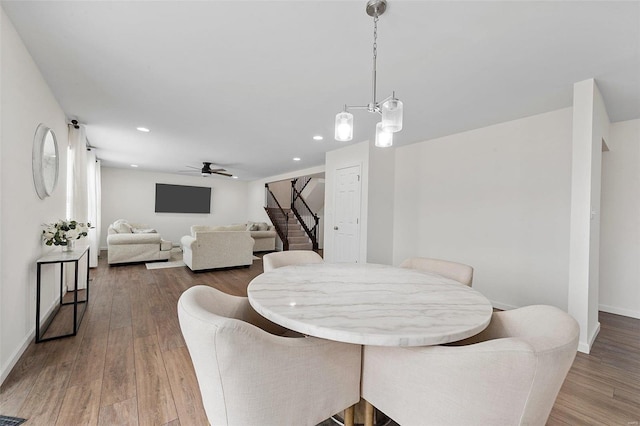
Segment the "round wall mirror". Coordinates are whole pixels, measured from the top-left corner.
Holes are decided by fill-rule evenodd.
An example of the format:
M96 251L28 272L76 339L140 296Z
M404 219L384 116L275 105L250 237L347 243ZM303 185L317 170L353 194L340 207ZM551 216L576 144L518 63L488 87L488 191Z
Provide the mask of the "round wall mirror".
M51 195L57 183L59 167L58 146L54 132L48 127L40 123L36 130L33 143L32 161L34 185L38 196L43 199Z

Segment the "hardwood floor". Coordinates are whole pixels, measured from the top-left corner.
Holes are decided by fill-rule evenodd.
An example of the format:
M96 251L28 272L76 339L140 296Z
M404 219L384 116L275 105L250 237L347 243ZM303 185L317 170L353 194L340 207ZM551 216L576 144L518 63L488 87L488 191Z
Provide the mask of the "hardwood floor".
M589 355L578 353L557 399L547 425L615 425L636 426L640 424L640 320L601 312L599 318L601 329Z
M184 290L196 284L210 285L230 294L246 296L246 287L250 280L262 272L262 260L256 260L251 267L194 274L186 268L146 270L144 264L109 267L103 255L98 268L91 271L91 299L77 336L69 338L30 345L0 389L0 414L28 419L27 425L208 425L203 409L196 379L179 327L176 311L177 300ZM549 419L548 425L637 425L640 420L640 320L600 313L601 331L590 355L578 354Z

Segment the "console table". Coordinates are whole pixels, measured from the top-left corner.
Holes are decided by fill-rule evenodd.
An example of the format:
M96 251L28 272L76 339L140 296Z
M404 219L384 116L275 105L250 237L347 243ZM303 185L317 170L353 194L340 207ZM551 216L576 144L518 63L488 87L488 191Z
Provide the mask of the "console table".
M81 321L84 315L89 299L89 267L90 249L88 245L83 247L79 247L71 251L51 252L37 260L37 286L36 309L36 333L35 342L37 343L76 335ZM59 302L55 310L49 316L41 327L40 317L41 301L41 270L42 266L47 264L60 264ZM43 337L44 334L51 324L51 323L62 307L68 305L73 305L73 328L71 333L57 335L53 336ZM63 302L64 295L63 293L64 283L64 265L67 263L74 263L74 280L73 301ZM78 300L78 287L79 261L86 256L86 288L84 300ZM84 308L79 314L78 309L78 305L84 305Z

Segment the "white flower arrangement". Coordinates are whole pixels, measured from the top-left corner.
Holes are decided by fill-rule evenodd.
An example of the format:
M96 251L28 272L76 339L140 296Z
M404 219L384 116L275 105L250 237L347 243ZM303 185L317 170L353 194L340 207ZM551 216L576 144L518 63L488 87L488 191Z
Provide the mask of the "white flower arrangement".
M67 221L63 220L60 220L56 222L43 225L42 236L47 246L55 245L56 246L67 246L69 241L79 239L87 236L90 223L79 223L74 220Z

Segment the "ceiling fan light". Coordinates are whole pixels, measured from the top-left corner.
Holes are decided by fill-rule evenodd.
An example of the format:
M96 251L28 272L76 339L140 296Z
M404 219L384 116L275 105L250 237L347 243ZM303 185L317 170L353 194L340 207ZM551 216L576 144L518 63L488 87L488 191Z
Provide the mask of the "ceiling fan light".
M402 130L403 122L403 102L395 98L392 98L382 103L381 109L382 115L382 128L388 132L397 132Z
M377 147L388 147L392 146L393 142L393 132L388 131L384 130L382 126L382 122L380 122L376 124L375 145Z
M347 111L343 111L336 115L335 124L335 139L338 141L348 141L352 140L353 136L353 115Z

